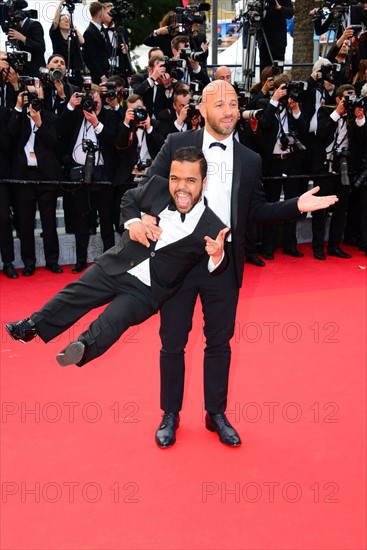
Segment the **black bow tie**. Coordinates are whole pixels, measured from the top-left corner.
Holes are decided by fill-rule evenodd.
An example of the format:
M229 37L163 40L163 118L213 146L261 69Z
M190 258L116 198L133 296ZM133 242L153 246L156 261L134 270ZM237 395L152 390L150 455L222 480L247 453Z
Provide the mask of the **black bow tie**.
M172 200L168 206L168 210L171 211L177 211L177 209L175 204ZM186 214L184 213L180 213L181 221L184 222Z
M222 148L220 149L226 150L226 148L227 146L219 142L213 142L209 145L209 149L216 146Z

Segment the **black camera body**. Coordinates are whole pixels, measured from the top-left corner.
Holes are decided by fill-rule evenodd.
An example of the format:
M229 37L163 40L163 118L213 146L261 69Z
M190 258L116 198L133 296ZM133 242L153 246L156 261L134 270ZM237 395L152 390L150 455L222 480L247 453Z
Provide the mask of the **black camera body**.
M140 124L139 123L143 122L148 119L148 114L147 110L143 107L142 106L138 106L133 109L134 117L134 119L130 121L130 127L135 127Z
M287 133L283 132L280 137L281 149L283 151L285 151L290 148L293 152L298 152L307 150L306 149L306 148L297 137L297 133L295 131L291 131Z
M82 98L81 106L82 110L84 110L90 113L96 112L97 107L97 103L94 99L93 97L93 93L89 90L85 92L78 92L76 93L77 97Z
M244 110L247 106L249 104L250 98L250 94L247 89L245 84L243 82L239 82L235 81L233 85L234 88L237 95L239 109L240 109Z
M196 16L197 12L210 11L210 3L201 3L199 4L193 5L185 7L179 6L175 8L176 17L176 21L180 28L181 33L189 34L192 32L191 28L193 24L205 24L205 15L197 15Z
M303 93L307 90L308 84L306 81L291 81L284 84L284 88L288 91L286 97L289 98L293 99L294 101L299 102L302 97Z
M82 2L82 0L64 0L63 6L67 9L69 13L73 13L75 9L75 5L77 4L81 4Z
M367 158L363 159L362 170L354 179L352 183L353 187L358 190L359 189L366 186L367 184Z
M9 64L9 66L13 68L15 72L20 73L24 70L25 64L31 60L31 55L29 52L21 51L13 51L11 52L7 52L6 57L7 61Z
M62 80L63 76L63 72L58 69L49 69L45 67L40 67L40 80L43 86L53 86L54 82L57 80Z
M117 99L117 87L115 82L105 82L103 86L107 88L107 92L103 94L103 98L106 99L114 100Z
M150 167L152 163L152 161L151 159L147 159L145 160L141 160L137 163L136 168L139 171L143 171Z
M37 10L26 10L21 7L27 7L27 2L20 1L14 0L7 0L0 2L0 5L3 9L1 15L1 27L4 33L8 34L9 30L12 29L19 30L20 23L27 17L33 19L38 19L38 14Z
M135 17L135 13L134 9L133 4L124 0L112 0L113 6L109 13L112 18L117 26L121 26L125 20L133 20Z
M166 56L164 57L165 61L165 65L166 71L173 79L180 80L186 67L186 60L182 59L179 59L169 58Z
M366 97L357 97L354 91L352 90L348 90L346 94L344 96L344 105L345 109L348 113L349 114L353 114L354 109L360 107L364 108L366 101Z
M326 65L321 65L320 69L321 77L319 80L321 82L326 81L332 84L336 83L335 82L335 73L340 72L342 66L338 63L332 63L334 64Z
M25 91L23 95L23 98L28 98L28 103L27 107L30 106L36 111L41 111L44 105L44 104L43 100L39 98L37 92Z

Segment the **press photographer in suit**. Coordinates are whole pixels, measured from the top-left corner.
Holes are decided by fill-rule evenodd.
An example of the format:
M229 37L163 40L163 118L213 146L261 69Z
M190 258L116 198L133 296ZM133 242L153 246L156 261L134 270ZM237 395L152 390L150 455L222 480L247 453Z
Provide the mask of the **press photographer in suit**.
M267 4L266 14L263 23L263 29L269 44L270 50L273 60L284 61L287 42L287 25L286 20L292 18L294 14L293 4L292 0L270 0ZM267 66L272 65L272 61L269 55L268 49L264 40L262 40L260 47L260 72Z
M106 10L105 5L99 2L92 2L89 6L90 15L92 20L83 35L85 41L84 46L84 52L85 62L90 72L93 83L98 84L106 81L109 75L110 63L109 65L110 49L107 37L106 32L103 26Z

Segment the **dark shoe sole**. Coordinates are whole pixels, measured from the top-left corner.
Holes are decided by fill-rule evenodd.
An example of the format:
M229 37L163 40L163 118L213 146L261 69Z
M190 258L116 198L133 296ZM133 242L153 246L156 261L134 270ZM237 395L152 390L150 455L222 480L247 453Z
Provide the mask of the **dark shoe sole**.
M76 341L70 343L65 349L56 356L56 359L60 366L64 367L73 364L77 364L82 360L85 350L85 345L81 341Z

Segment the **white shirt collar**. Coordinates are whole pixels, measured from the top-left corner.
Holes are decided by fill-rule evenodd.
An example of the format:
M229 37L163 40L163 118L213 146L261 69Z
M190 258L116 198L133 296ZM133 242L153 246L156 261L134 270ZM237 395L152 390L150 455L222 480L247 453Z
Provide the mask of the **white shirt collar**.
M219 141L208 132L204 127L203 139L203 143L202 148L204 149L208 149L211 143ZM219 142L226 146L226 150L233 148L233 133L231 133L228 137L222 140Z

